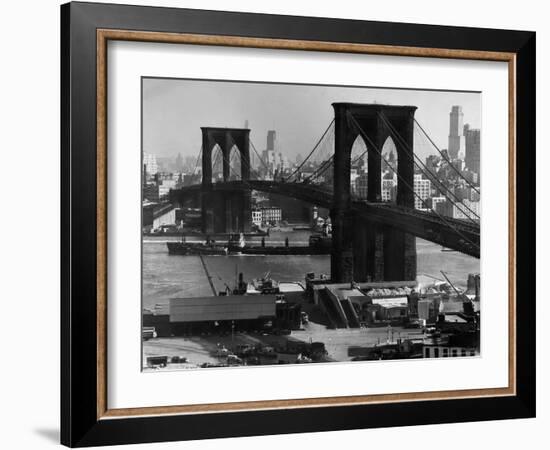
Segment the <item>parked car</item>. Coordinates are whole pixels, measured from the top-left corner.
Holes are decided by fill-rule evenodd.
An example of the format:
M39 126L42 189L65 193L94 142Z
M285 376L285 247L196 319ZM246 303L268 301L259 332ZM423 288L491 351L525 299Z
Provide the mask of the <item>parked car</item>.
M165 367L168 363L168 356L150 356L152 357L147 357L146 362L147 360L147 366L150 367L156 366L161 367Z
M289 335L291 334L291 330L287 329L276 329L273 334L282 336L285 335Z
M422 328L422 324L420 320L409 320L404 326L404 328L409 329L418 329Z
M170 361L172 363L185 363L187 362L187 358L185 357L177 356L173 356Z
M227 364L231 366L232 365L241 365L243 364L243 360L237 356L232 354L231 354L227 356Z
M260 359L256 356L249 356L251 357L247 357L246 360L245 359L247 365L259 365L261 364Z

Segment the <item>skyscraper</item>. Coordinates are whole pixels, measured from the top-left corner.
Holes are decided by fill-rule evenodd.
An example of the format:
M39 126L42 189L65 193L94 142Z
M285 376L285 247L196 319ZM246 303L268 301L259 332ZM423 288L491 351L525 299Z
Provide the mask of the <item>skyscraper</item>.
M478 174L479 176L480 170L480 129L471 129L468 124L464 125L465 147L465 164L468 169Z
M146 173L149 175L155 175L158 171L158 167L156 157L154 154L144 153L143 156L143 164L145 167Z
M274 130L269 130L267 134L267 150L276 150L276 131Z
M454 105L450 113L450 125L448 149L450 158L453 159L464 159L465 155L465 141L463 133L463 115L462 106Z

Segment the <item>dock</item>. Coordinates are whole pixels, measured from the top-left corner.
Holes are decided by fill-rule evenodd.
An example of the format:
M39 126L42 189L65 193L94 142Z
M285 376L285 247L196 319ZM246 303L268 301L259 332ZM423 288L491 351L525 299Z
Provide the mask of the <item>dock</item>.
M210 273L207 266L203 256L202 254L199 254L200 259L204 269L210 286L212 290L214 296L217 296L217 292L213 283L211 274Z

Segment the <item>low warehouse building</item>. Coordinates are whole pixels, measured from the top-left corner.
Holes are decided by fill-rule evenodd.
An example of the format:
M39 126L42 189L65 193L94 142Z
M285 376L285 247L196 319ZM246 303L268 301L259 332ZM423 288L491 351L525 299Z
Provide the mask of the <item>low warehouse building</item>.
M272 325L276 317L276 295L224 295L223 296L188 298L180 298L170 299L169 315L174 335L205 331L246 330L261 329L266 326Z
M372 298L372 304L378 307L376 314L376 319L386 321L403 320L407 317L408 309L408 304L407 297L384 297L380 298Z

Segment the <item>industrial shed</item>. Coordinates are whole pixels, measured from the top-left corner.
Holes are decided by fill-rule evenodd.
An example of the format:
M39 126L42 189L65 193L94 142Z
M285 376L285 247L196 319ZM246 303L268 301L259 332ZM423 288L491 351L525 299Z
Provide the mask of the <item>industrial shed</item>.
M232 295L226 296L225 295L212 297L182 298L175 298L170 300L169 311L169 319L176 334L183 332L195 332L201 330L210 330L215 329L220 330L231 328L242 330L261 329L267 322L272 321L276 318L276 295Z

